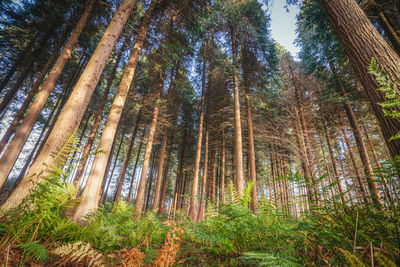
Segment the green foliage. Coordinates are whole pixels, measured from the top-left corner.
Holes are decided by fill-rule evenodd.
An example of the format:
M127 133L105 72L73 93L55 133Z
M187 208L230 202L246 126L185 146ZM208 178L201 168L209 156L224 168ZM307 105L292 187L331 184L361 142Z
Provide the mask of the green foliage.
M368 69L369 73L374 75L380 87L377 89L384 93L386 101L378 104L382 106L385 115L393 119L400 119L400 110L399 112L400 104L400 95L397 88L397 81L388 73L383 71L378 65L375 59L376 58L372 58L370 65ZM390 138L392 140L400 139L400 132Z
M27 256L31 256L35 261L44 261L49 259L49 255L46 249L46 247L41 244L37 243L37 241L33 242L30 242L17 245L19 246L17 247L23 248Z

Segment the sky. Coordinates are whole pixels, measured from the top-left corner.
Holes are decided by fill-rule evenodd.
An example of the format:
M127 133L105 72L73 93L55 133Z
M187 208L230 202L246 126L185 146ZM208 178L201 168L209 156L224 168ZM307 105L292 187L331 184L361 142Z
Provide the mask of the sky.
M299 47L296 47L294 43L296 36L295 30L296 26L296 16L300 10L295 6L289 6L289 12L287 12L285 7L286 0L271 0L271 32L272 38L280 44L287 50L295 57L299 51Z

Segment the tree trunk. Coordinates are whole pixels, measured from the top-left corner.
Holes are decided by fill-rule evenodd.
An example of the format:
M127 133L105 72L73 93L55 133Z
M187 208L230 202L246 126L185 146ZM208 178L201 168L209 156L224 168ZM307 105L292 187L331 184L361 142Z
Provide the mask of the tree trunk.
M257 203L258 199L257 188L257 183L256 164L255 155L254 136L253 129L252 114L249 95L246 97L247 119L248 131L249 145L249 149L248 153L250 169L250 177L249 177L253 182L253 188L251 194L252 200L250 206L251 209L254 213L257 209Z
M210 195L209 193L209 198L213 203L216 199L215 197L216 179L216 150L214 145L211 152L211 177L209 185L209 189Z
M2 152L9 140L12 135L15 131L27 109L29 105L32 101L37 92L51 65L54 59L57 55L59 50L63 44L66 38L66 31L63 35L62 39L59 41L57 46L49 58L39 74L33 86L20 108L10 125L7 129L1 140L0 145L0 153Z
M238 71L236 56L237 53L235 29L231 28L232 50L232 57L234 69L233 71L234 93L234 106L235 128L235 157L237 188L238 194L242 197L245 186L243 164L243 158L242 129L241 122L240 105L239 86L238 75L237 71Z
M172 134L170 138L169 145L167 155L167 159L166 164L164 170L163 180L160 199L158 210L158 213L160 216L163 212L166 194L167 187L169 179L169 173L171 157L172 152L173 148L173 136Z
M82 178L85 170L89 155L95 138L102 119L103 112L112 83L113 82L118 65L125 46L125 42L119 53L110 75L108 78L107 84L102 97L100 101L92 127L91 131L89 135L87 143L83 152L83 159L75 177L74 181L74 185L79 188L81 183Z
M197 215L197 222L201 222L203 219L204 215L205 203L205 199L204 199L206 195L205 193L207 181L208 163L208 146L209 134L207 124L206 122L205 129L205 133L204 150L204 154L203 173L202 186L200 200L200 204L199 211Z
M360 157L366 177L367 183L373 202L379 206L383 207L383 203L380 194L378 185L376 181L374 181L372 168L368 154L366 149L365 144L362 138L360 128L357 121L354 113L349 101L347 100L344 104L345 110L352 129L357 146Z
M360 191L363 197L364 201L364 202L368 203L367 192L360 174L359 174L355 158L354 154L352 150L350 142L346 132L343 126L342 126L340 130L341 130L343 136L348 150L351 161L355 170L358 183L359 183Z
M133 149L134 142L136 138L136 135L138 130L141 117L142 110L139 110L139 113L138 113L136 122L130 140L127 152L126 152L124 161L120 176L118 187L114 200L114 202L118 202L119 201L123 186L125 179L126 172L130 161Z
M345 199L344 197L342 185L340 180L340 176L337 168L336 159L332 148L331 141L328 129L326 124L326 120L324 118L323 123L323 125L326 138L328 146L328 148L334 173L335 180L336 180L338 184L338 188L341 199L343 205L345 205Z
M23 51L14 62L13 64L7 73L3 78L0 83L0 94L6 86L9 81L12 77L17 69L21 66L21 64L25 62L27 56L31 50L40 34L36 33L34 37L30 40L26 46Z
M35 61L37 55L32 55L27 64L24 68L22 72L19 76L15 83L16 84L13 84L11 88L4 96L0 104L0 114L3 114L7 108L10 104L12 100L16 95L21 86L28 75L33 69L33 68Z
M120 83L119 87L108 116L105 128L102 134L98 148L105 152L96 155L87 183L81 197L81 202L74 215L74 220L80 220L89 211L97 208L98 201L92 201L100 199L100 194L102 179L105 170L105 166L110 153L112 141L115 137L116 129L122 113L125 102L129 92L129 89L133 80L136 68L147 33L152 15L156 2L152 1L147 11L141 24L137 39L134 46Z
M400 58L392 49L375 28L366 15L361 9L355 0L319 0L319 1L340 41L344 50L349 58L368 96L375 114L380 124L384 136L393 157L400 154L400 140L388 142L389 138L400 132L400 120L390 118L385 116L382 109L378 104L385 101L384 94L376 89L380 87L373 75L368 73L368 67L371 63L371 59L375 58L378 65L386 72L390 73L395 80L400 80Z
M204 45L203 57L202 76L202 91L200 107L199 122L197 142L195 158L194 174L193 178L192 189L192 195L190 199L189 217L194 221L197 219L197 207L198 197L199 175L201 155L202 140L203 134L204 111L205 105L205 87L206 73L205 75L206 69L206 50Z
M142 147L143 143L144 135L145 137L146 130L147 129L143 128L142 136L141 137L139 143L138 153L137 154L133 171L133 173L130 184L128 195L127 202L131 202L130 201L132 197L133 183L135 179L137 166L139 160Z
M32 128L54 86L57 79L66 63L71 56L71 52L88 19L91 10L96 0L91 0L85 10L74 31L59 56L42 87L32 104L26 116L17 131L0 161L0 187L4 182L4 178L17 158L18 153L22 148L26 139L27 139ZM83 107L75 104L70 108L67 102L65 109L61 115L53 129L54 135L50 135L38 157L32 165L26 176L23 180L20 187L19 186L3 206L4 209L12 208L18 205L28 194L33 185L30 180L33 179L36 183L38 178L31 175L39 173L44 164L51 165L53 158L51 154L65 139L68 135L72 133L78 125L84 113L86 105ZM73 116L80 112L79 120L74 121L71 117L63 118L62 114L65 114L68 109ZM82 89L82 84L78 81L77 89ZM74 122L74 127L69 129L67 125ZM87 81L91 86L95 86L93 80ZM101 65L97 60L91 64ZM81 77L85 75L87 67ZM100 73L98 73L98 80Z
M159 111L159 104L155 103L152 120L150 125L147 142L144 157L141 176L139 182L136 201L135 202L135 209L134 214L136 221L140 218L143 205L143 201L145 189L146 181L146 177L149 165L150 157L152 149L155 133L157 122ZM160 87L157 98L158 100L162 91L162 84L158 85Z
M111 181L117 164L119 156L122 146L125 137L125 133L127 128L127 122L125 122L124 125L124 127L121 134L121 138L114 161L110 177L107 183L105 190L104 190L102 195L102 199L100 199L100 202L104 204L107 197L108 192ZM103 180L107 178L107 174L109 174L105 172L103 178ZM106 169L107 171L107 166Z
M165 157L165 152L167 144L168 134L168 129L165 129L165 132L163 136L160 152L158 164L158 169L156 183L154 191L153 203L152 204L151 210L155 210L158 208L159 204L159 199L160 195L161 185L163 174L164 161Z
M153 151L153 157L150 158L152 158L151 165L150 167L148 176L149 176L147 187L147 193L145 197L144 196L145 201L146 199L145 204L142 210L144 212L148 210L151 191L153 181L154 173L155 172L157 172L157 169L155 169L155 160L158 153L157 152L159 151Z
M221 154L221 175L220 182L221 186L220 187L220 201L223 205L225 201L225 164L226 158L225 143L224 128L222 128L222 135Z

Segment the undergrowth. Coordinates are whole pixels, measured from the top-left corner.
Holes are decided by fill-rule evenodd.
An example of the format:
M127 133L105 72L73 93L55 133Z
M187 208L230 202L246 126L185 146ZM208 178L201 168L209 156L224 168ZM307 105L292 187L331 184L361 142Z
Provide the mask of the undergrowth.
M175 218L166 218L147 211L138 222L133 219L134 210L131 204L123 201L113 204L109 203L88 215L85 225L77 224L69 219L71 209L80 201L75 198L76 190L74 186L65 182L66 173L57 165L49 168L44 172L42 181L31 194L18 208L2 214L0 228L0 262L17 266L27 266L35 264L46 264L50 266L229 266L341 266L345 264L349 266L367 266L373 263L380 266L395 266L400 264L400 248L398 200L400 167L400 158L384 163L381 169L376 170L376 178L391 197L385 200L386 207L382 210L369 203L356 203L352 206L344 206L339 203L326 204L313 208L313 212L303 214L298 218L286 214L272 202L264 199L260 201L256 214L250 210L252 183L248 184L241 197L231 183L228 187L225 204L207 202L205 219L199 223L193 223L177 211ZM57 164L65 164L67 155L75 149L73 137L55 155Z

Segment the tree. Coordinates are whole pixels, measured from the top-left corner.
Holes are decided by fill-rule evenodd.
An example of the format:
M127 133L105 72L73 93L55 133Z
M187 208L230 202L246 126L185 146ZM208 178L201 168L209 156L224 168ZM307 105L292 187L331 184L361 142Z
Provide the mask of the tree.
M32 188L31 179L37 182L38 176L31 176L39 173L44 164L51 165L53 160L51 156L51 152L56 150L65 139L76 130L83 116L88 103L104 68L107 60L132 10L136 3L136 0L124 0L111 21L91 58L76 85L63 111L60 115L50 135L43 148L23 179L20 185L3 205L2 209L7 210L17 206L29 193L30 189ZM5 168L9 169L11 167L7 164L2 170Z

